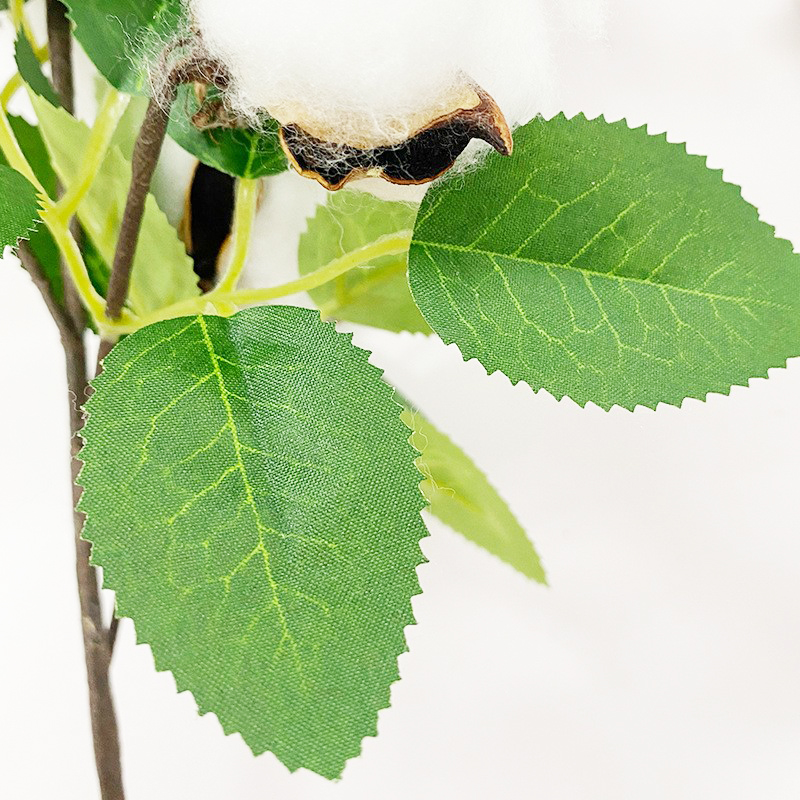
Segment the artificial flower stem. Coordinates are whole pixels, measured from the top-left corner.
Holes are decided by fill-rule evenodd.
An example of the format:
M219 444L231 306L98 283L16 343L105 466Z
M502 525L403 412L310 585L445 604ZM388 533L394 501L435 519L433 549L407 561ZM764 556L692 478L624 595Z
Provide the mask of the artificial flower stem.
M259 192L259 180L241 178L237 181L233 228L233 243L231 259L226 271L217 286L205 298L213 302L214 297L230 292L236 288L246 263L256 210Z
M262 303L318 287L357 267L361 267L378 258L407 252L412 238L412 231L402 231L397 233L385 236L335 259L322 268L299 279L273 287L235 290L223 293L217 291L179 302L139 318L133 326L127 321L109 325L109 329L119 334L132 332L140 327L180 316L187 316L202 313L211 306L225 314L230 313L232 308Z
M293 281L275 287L234 290L225 295L225 299L240 306L260 303L316 288L355 268L367 265L370 261L385 256L402 254L408 250L412 234L411 230L385 236L335 259L320 269Z

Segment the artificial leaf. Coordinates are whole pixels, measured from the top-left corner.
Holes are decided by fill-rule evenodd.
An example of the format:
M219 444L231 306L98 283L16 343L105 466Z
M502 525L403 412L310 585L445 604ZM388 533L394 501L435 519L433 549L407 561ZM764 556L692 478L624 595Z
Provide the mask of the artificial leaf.
M122 340L106 359L86 409L80 508L88 514L84 535L92 544L93 562L103 567L106 586L116 591L118 614L134 619L139 640L151 645L157 667L173 671L179 690L191 690L202 713L214 711L226 732L239 732L254 752L273 751L292 771L303 766L331 779L340 774L347 759L358 754L363 736L375 734L377 711L389 704L389 685L398 678L397 656L405 650L404 626L413 622L410 597L419 592L416 568L423 560L418 543L425 534L420 513L423 504L412 448L391 391L364 352L308 308L265 306L242 311L229 318L210 316L171 319L142 329Z
M28 239L39 217L39 205L36 189L23 175L7 166L0 166L0 254L6 246L15 247L20 239Z
M16 139L26 159L37 179L49 196L53 197L56 193L57 179L39 129L21 117L14 115L8 115L9 122ZM3 164L7 164L5 157L0 151L0 160Z
M173 140L203 163L233 176L251 179L284 172L288 165L279 142L277 124L272 120L265 122L264 132L246 128L213 127L205 130L198 129L192 122L192 116L201 108L192 86L186 85L179 88L177 99L172 107L168 131Z
M74 35L100 72L118 90L135 94L149 94L148 67L158 56L163 47L174 38L181 26L183 17L181 0L65 0L69 17L74 25Z
M433 426L420 412L406 409L401 418L412 432L411 443L420 453L416 463L424 478L420 486L432 513L457 532L507 563L526 576L540 583L546 583L546 578L537 552L513 514L483 473L466 454L445 435Z
M325 317L369 325L390 330L430 333L430 329L414 303L407 282L407 252L399 255L384 256L365 266L354 269L309 293ZM299 272L305 274L316 271L331 261L386 235L412 229L417 208L404 202L387 202L359 190L345 190L329 194L325 205L319 206L315 215L309 219L307 229L300 238L298 252Z
M23 81L36 93L55 106L60 105L58 97L50 82L43 73L39 62L27 37L24 33L19 33L15 42L15 59L18 70Z
M128 300L131 308L138 313L152 311L199 293L191 259L186 254L184 246L152 196L148 195L132 271ZM78 207L77 217L104 261L112 263L119 229L124 210L131 177L131 167L118 150L112 146L92 186ZM55 169L65 186L69 186L79 173L90 135L88 127L61 109L56 108L33 94L31 98L38 117L41 130Z
M447 343L456 342L465 358L477 358L489 371L502 370L509 378L585 404L655 407L660 402L679 404L685 397L704 398L709 391L725 393L800 353L800 260L743 199L738 188L723 181L720 171L708 170L702 157L687 155L685 147L619 122L559 116L551 120L536 119L516 131L514 155L506 159L490 153L483 169L431 188L421 207L410 252L411 290L428 323Z
M148 98L143 96L131 96L126 108L115 129L110 143L117 148L127 161L131 161L136 141L144 119L149 102ZM94 84L97 107L101 107L106 98L108 92L114 90L101 74L96 74Z
M56 190L56 176L52 169L47 152L38 129L19 116L8 115L9 123L23 153L37 178L49 196L54 197ZM60 267L60 253L48 229L43 225L36 225L29 235L29 244L47 279L57 303L63 304L63 282ZM0 164L9 166L4 156L0 151Z

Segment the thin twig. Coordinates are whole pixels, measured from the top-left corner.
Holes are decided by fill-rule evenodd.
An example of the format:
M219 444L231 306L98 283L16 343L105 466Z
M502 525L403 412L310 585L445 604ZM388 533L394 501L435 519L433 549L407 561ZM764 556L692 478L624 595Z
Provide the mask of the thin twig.
M112 611L112 616L108 630L108 648L111 655L113 655L114 648L116 641L120 619Z
M131 271L146 201L152 179L166 134L169 118L169 112L176 93L175 85L167 89L167 95L159 100L151 99L136 142L132 158L132 178L115 252L106 301L106 316L111 319L120 317L128 292Z
M69 20L66 15L66 8L60 0L46 0L48 41L52 73L52 82L62 106L69 114L74 115L74 89L72 63L72 44Z
M73 502L73 517L76 554L76 568L78 587L96 765L103 800L124 800L122 784L117 725L109 679L111 652L108 642L108 635L103 626L96 570L89 564L90 544L81 538L85 516L75 508L80 497L80 489L75 483L80 467L79 455L80 449L79 432L83 423L81 406L85 399L87 386L87 368L82 333L74 328L72 321L65 310L58 302L40 264L24 241L19 248L20 259L41 294L58 328L65 356L69 405L71 440L71 467Z
M90 544L81 538L85 516L76 509L82 491L76 482L80 468L80 446L79 433L83 424L81 409L88 388L85 349L82 336L85 325L85 313L70 274L62 258L66 315L71 323L68 329L57 317L65 355L70 402L71 466L76 567L95 759L102 800L124 800L118 730L109 677L111 654L108 635L103 625L97 574L90 562ZM47 26L54 87L64 108L71 113L74 109L74 93L71 57L71 34L65 8L59 0L47 0ZM31 275L37 271L30 253L24 253ZM75 240L79 242L80 230L74 219L70 228ZM43 293L50 309L47 295Z
M18 255L23 266L40 292L51 315L57 326L63 342L67 338L74 336L75 330L71 319L63 307L56 298L53 292L52 287L45 274L39 262L33 253L28 242L21 241L18 248Z
M66 15L66 9L60 0L46 0L48 42L52 72L53 85L62 107L70 114L74 114L74 91L72 61L72 44L69 21ZM66 265L62 258L61 267L64 286L65 305L75 327L82 330L86 321L86 315L77 291L69 279ZM72 221L70 229L76 241L80 242L81 232L77 221ZM57 197L63 193L59 184Z

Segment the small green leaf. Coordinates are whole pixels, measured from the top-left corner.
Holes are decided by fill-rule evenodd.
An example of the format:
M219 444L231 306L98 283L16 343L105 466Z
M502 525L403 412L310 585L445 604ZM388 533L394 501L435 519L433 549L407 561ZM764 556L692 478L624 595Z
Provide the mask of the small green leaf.
M410 281L414 297L430 325L447 343L456 342L465 358L477 358L489 371L502 370L511 380L586 404L654 407L660 402L679 404L685 397L703 398L710 392L725 393L800 353L800 260L743 199L738 188L724 182L720 172L707 169L704 158L687 155L685 148L624 124L561 116L548 121L537 119L516 131L513 157L489 155L485 168L432 188L421 207L410 252Z
M199 293L191 259L186 254L184 246L152 196L148 196L133 266L128 304L137 314L152 311ZM120 224L131 179L131 168L117 148L111 148L95 181L78 208L78 218L104 261L112 264ZM62 110L56 108L33 94L32 100L53 165L64 185L68 187L78 176L90 135L88 127Z
M324 317L364 324L393 331L404 331L430 333L430 329L414 303L407 282L407 254L381 257L365 267L354 269L309 293ZM333 260L386 235L412 229L417 208L404 202L386 202L357 189L328 194L327 204L319 206L314 217L309 218L307 230L300 238L298 253L299 270L301 274L314 272Z
M144 96L134 96L129 99L128 104L114 131L111 141L112 145L117 147L127 162L131 160L136 141L150 100ZM114 90L101 74L96 74L94 82L94 91L97 108L101 107L108 93Z
M49 156L39 129L21 117L14 115L9 115L9 123L24 155L37 178L49 196L53 197L56 192L57 178L50 162ZM7 165L4 155L0 151L0 162Z
M446 436L438 430L418 411L407 410L401 415L407 427L412 430L411 443L421 453L416 462L418 468L425 478L420 485L432 513L457 532L507 563L526 576L540 583L546 584L546 578L538 554L522 528L506 504L472 460Z
M19 33L15 42L15 61L20 75L29 88L55 106L60 106L59 100L50 82L43 73L39 62L27 37L24 33Z
M390 684L398 679L397 658L406 648L403 627L414 622L409 598L420 592L415 569L423 560L418 543L425 534L415 457L391 391L363 352L311 310L267 305L226 317L175 318L142 329L122 340L107 357L88 404L84 437L81 509L88 514L84 535L92 544L93 562L103 567L105 584L116 591L118 614L134 619L139 641L150 643L158 669L172 670L179 690L191 690L202 713L214 711L227 733L239 732L255 754L271 750L292 770L303 766L331 779L340 775L346 760L358 754L363 737L375 734L377 711L388 706Z
M202 131L195 127L191 118L200 108L192 86L181 86L172 109L168 131L173 140L203 163L233 176L251 179L277 174L286 170L288 165L278 140L277 123L271 120L265 133L249 129L234 129L217 127Z
M37 178L50 197L55 196L56 186L56 176L52 169L47 151L37 128L18 116L8 115L9 123L23 153ZM51 288L57 303L63 304L63 283L60 266L60 253L48 229L43 225L37 225L29 234L30 247L39 262ZM4 156L0 151L0 164L9 166Z
M0 254L6 246L15 247L21 239L28 239L39 218L39 203L35 188L23 175L6 166L0 166Z
M74 23L74 35L100 72L117 90L141 95L149 93L148 68L158 57L164 45L172 40L181 27L183 16L181 0L65 0L69 17Z

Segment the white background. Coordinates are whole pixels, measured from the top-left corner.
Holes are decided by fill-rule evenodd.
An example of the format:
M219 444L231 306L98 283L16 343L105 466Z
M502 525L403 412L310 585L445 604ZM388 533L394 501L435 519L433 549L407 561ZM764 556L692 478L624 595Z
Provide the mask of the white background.
M800 445L800 362L722 397L637 412L584 410L493 376L431 339L363 332L356 341L374 351L373 360L485 469L537 543L552 587L535 586L435 522L422 546L430 562L418 570L424 593L413 601L419 625L408 630L410 652L399 659L403 680L392 688L392 709L380 713L378 739L366 739L362 757L349 763L341 781L333 784L305 771L291 775L269 754L254 759L238 736L225 737L213 715L198 719L190 694L176 695L171 675L155 673L149 648L135 645L131 621L123 622L113 668L129 800L189 799L544 798L548 800L796 800L800 795L800 536L797 501ZM70 526L63 369L56 332L27 276L8 260L0 269L0 335L3 341L0 606L0 797L96 799ZM552 109L629 118L707 155L785 237L800 243L800 5L792 0L613 0L606 42L564 48L558 60L560 82ZM270 272L290 271L293 240L269 252Z

